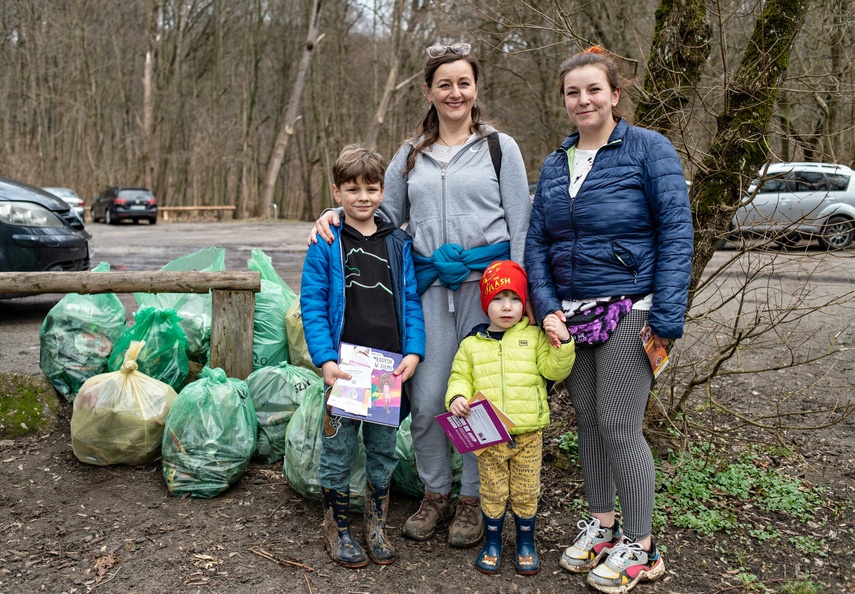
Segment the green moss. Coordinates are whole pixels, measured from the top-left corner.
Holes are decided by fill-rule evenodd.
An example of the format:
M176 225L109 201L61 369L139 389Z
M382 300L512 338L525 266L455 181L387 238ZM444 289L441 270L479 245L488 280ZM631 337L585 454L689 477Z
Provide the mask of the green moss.
M61 404L53 388L45 378L18 374L0 373L0 439L11 439L31 434L48 432L54 427Z

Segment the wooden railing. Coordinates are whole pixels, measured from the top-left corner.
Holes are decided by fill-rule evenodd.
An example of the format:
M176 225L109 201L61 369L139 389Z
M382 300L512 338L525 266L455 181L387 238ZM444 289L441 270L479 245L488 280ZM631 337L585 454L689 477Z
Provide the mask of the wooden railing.
M233 212L237 208L233 205L224 205L220 206L159 206L158 211L162 214L163 221L167 222L169 219L169 213L174 212L185 212L208 211L212 211L217 212L219 218L222 219L222 214L225 212Z
M0 293L9 294L77 293L84 294L148 292L154 293L212 293L212 322L210 344L210 367L221 367L229 377L244 379L252 372L252 354L255 293L261 290L259 272L217 272L123 271L119 272L30 272L0 273Z

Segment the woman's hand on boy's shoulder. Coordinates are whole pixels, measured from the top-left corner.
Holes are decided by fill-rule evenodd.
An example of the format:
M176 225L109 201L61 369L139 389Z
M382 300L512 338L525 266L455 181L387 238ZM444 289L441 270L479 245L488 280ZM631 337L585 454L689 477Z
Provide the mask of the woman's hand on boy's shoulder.
M308 236L307 245L317 244L319 236L329 244L333 243L334 236L331 230L331 226L339 226L341 221L338 213L334 210L328 210L323 212L314 225Z
M392 374L401 376L402 381L406 381L411 378L420 360L419 356L415 354L409 354L403 357L402 361Z

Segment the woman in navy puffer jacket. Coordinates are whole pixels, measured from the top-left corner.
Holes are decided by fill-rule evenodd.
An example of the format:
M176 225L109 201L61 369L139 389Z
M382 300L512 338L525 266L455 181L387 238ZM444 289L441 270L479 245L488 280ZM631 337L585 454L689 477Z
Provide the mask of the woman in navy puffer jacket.
M587 345L577 335L577 360L566 382L577 417L580 457L590 517L577 523L581 530L574 544L563 552L560 565L573 572L588 572L587 583L602 592L627 592L642 580L654 580L664 575L664 563L651 537L655 472L652 456L641 429L653 374L638 333L649 323L657 347L682 336L693 254L693 228L687 190L680 161L672 144L662 134L629 125L616 111L621 91L617 61L599 47L567 58L560 69L561 92L568 115L578 131L568 136L560 148L546 158L539 177L526 244L525 259L532 303L538 320L553 312L565 320L599 303L622 307L623 316L610 336L603 344ZM619 497L624 527L615 519L615 494Z

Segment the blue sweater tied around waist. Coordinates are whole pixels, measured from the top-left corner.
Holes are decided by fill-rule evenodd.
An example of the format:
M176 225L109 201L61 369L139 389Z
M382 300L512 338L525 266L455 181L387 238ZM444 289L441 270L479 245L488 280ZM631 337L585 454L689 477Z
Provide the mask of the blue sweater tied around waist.
M491 245L476 247L465 250L458 244L445 244L441 246L429 257L413 253L413 257L417 284L417 293L422 294L438 278L443 287L456 291L472 271L483 271L493 262L497 260L505 260L510 258L510 243L506 241Z

